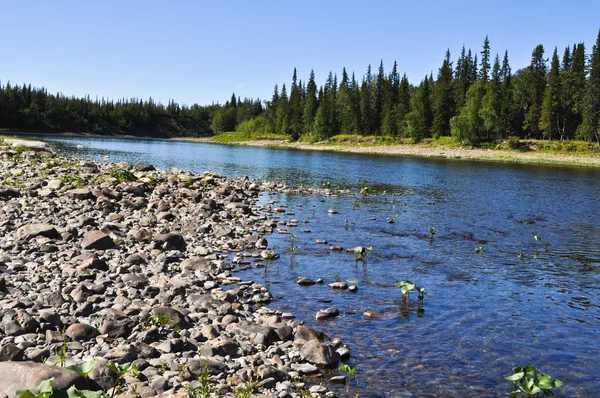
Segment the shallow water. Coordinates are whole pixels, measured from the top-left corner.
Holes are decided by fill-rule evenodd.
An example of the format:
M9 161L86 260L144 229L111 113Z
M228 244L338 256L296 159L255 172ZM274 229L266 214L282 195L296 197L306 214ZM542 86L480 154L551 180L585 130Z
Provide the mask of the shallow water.
M360 396L447 396L466 397L499 396L513 389L511 383L504 380L514 366L529 364L563 381L559 396L588 397L600 394L600 309L599 268L600 260L599 170L450 160L314 152L152 140L64 136L44 136L56 142L60 151L76 156L152 163L161 169L173 167L198 172L207 170L224 175L276 180L296 185L327 185L360 188L365 185L387 190L386 194L328 197L301 195L262 195L261 205L273 199L288 207L281 220L299 219L298 227L282 227L297 235L294 244L301 248L289 253L290 235L274 234L266 237L282 258L270 263L268 274L261 267L243 271L242 277L266 284L277 299L270 307L293 312L310 326L321 328L351 347L351 365L357 366ZM394 282L408 279L427 289L423 313L418 313L415 291L408 311L401 309L401 294ZM356 293L334 291L323 285L301 287L294 283L301 276L355 282L359 289ZM316 238L345 247L362 245L374 248L365 265L356 262L353 254L329 251L329 245L316 245ZM336 306L342 314L333 320L315 321L314 313L330 306ZM379 318L364 318L364 311L374 311ZM340 214L328 215L328 209L336 209ZM436 228L431 239L430 228Z

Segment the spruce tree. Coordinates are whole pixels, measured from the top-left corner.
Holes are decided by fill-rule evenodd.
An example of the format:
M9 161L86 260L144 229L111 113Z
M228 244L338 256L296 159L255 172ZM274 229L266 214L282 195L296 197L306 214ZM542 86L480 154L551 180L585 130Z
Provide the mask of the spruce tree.
M373 79L371 73L371 65L368 65L367 73L361 85L360 94L360 103L362 120L361 131L362 135L372 135L375 131L375 112L373 88Z
M411 110L410 105L411 101L410 86L406 74L404 74L400 82L398 93L398 102L396 106L396 121L398 128L398 134L403 137L407 137L408 133L407 115L409 114Z
M550 71L548 75L548 84L545 93L543 102L539 127L543 134L543 136L551 140L559 135L561 130L563 130L561 115L561 105L560 101L561 97L560 68L560 63L556 46L552 58Z
M302 112L303 110L301 106L301 88L297 81L297 73L296 68L294 68L292 80L292 84L290 93L289 108L289 129L292 139L297 140L300 136L303 131Z
M438 72L437 82L434 87L434 116L432 128L432 134L435 136L450 136L450 120L455 111L454 107L453 86L453 72L449 49L448 49L443 63Z
M427 75L414 95L411 105L412 110L407 116L408 133L414 142L418 142L425 138L431 137L431 128L433 121L433 113L431 99L431 93L430 80Z
M588 139L595 139L600 146L600 32L599 30L597 41L593 48L589 64L589 78L587 82L587 90L584 98L583 109L583 113L582 136Z
M310 75L306 88L306 97L304 106L303 119L304 126L305 132L312 132L314 121L318 107L317 94L317 86L315 80L315 75L312 69Z
M512 71L509 62L508 51L505 51L500 74L501 78L500 111L500 116L499 126L501 137L507 139L513 131L513 126L514 122L513 117L513 109L514 105L513 98Z
M541 134L539 126L542 104L546 87L546 75L547 71L546 62L544 58L544 48L541 44L536 47L532 53L531 63L528 68L531 72L529 76L528 108L525 115L524 128L527 132L528 136L532 138L541 138Z
M500 56L496 55L492 71L491 79L487 83L483 80L485 87L485 93L482 99L481 108L479 111L479 116L482 121L484 134L487 140L494 136L500 138L501 134L500 116L501 110L501 73L499 57Z
M479 78L486 82L488 81L488 76L490 68L490 46L488 36L486 35L481 53L482 57L481 62L481 67L479 73Z
M382 61L381 59L375 84L374 112L373 115L373 132L376 133L380 132L381 127L381 123L384 116L384 99L386 91L386 81L384 73L383 59Z

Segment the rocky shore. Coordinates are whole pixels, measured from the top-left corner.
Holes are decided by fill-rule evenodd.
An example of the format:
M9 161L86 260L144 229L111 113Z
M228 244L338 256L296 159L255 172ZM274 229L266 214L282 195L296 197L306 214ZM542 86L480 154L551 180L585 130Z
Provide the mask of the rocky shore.
M271 310L267 305L274 299L265 287L234 273L239 269L267 265L277 254L269 249L266 237L277 226L272 205L256 206L262 192L287 192L293 189L273 182L228 178L208 173L198 175L175 170L161 171L148 164L110 164L61 157L42 147L4 146L0 150L0 396L16 397L16 389L33 389L42 381L54 377L54 391L72 387L107 392L109 396L145 397L264 396L283 397L335 396L327 387L330 382L344 383L343 376L329 380L322 375L350 355L348 348L321 332L302 325L292 314ZM64 367L84 363L94 364L88 378ZM132 362L137 370L118 373Z

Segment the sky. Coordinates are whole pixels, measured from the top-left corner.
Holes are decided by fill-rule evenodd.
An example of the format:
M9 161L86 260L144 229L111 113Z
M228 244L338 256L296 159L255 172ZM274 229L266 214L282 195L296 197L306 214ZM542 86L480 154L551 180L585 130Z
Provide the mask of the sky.
M0 78L3 83L30 84L67 95L118 98L153 98L164 103L173 98L182 105L224 103L234 93L241 97L270 99L275 83L289 86L295 66L300 79L306 81L313 68L318 84L323 84L330 70L340 75L343 67L361 79L370 63L375 70L383 59L386 74L397 60L400 73L406 73L411 84L417 84L429 73L436 75L448 48L455 62L463 45L479 54L486 34L490 41L492 57L507 50L513 71L527 66L536 45L543 44L548 58L556 45L561 56L566 46L584 41L589 55L600 30L600 0L583 0L421 1L327 1L261 1L139 0L65 1L1 0L0 47L4 55L0 61Z

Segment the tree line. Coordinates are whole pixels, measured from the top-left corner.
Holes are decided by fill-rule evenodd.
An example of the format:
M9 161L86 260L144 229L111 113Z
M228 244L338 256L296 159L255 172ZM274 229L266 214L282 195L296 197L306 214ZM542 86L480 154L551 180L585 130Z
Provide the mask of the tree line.
M561 57L555 47L550 59L546 58L544 46L539 45L533 50L530 65L513 73L507 51L492 58L489 39L485 38L481 51L476 53L463 47L457 61L452 61L449 49L436 75L426 75L417 87L410 84L405 74L401 76L395 61L390 73L385 73L383 60L375 73L368 65L366 73L360 80L343 69L340 78L330 71L324 85L318 87L312 70L307 82L298 79L295 68L290 87L276 85L271 99L265 102L264 110L252 118L236 118L235 101L230 101L216 110L211 126L215 132L232 131L288 134L292 139L323 140L337 134L379 135L411 138L415 141L446 136L453 136L460 142L474 144L480 142L507 139L510 135L522 138L567 140L576 139L600 141L600 33L590 55L586 54L585 43L578 43L564 49Z
M507 139L510 135L522 138L600 141L600 33L589 55L583 42L566 47L560 56L556 47L549 59L542 44L534 48L529 66L512 72L507 51L492 58L489 40L487 36L479 53L463 47L458 58L454 62L448 49L435 78L432 74L425 76L418 85L410 84L405 74L400 75L396 61L388 74L382 60L376 72L369 65L365 74L359 79L344 68L340 77L330 71L324 84L318 86L312 70L306 83L299 79L294 68L290 87L276 85L269 101L232 96L225 104L181 106L172 99L165 105L152 99L144 100L136 98L116 100L68 97L61 93L51 94L44 88L0 82L0 127L32 130L73 131L103 134L166 135L165 129L155 129L158 124L174 124L171 133L188 135L230 131L286 134L295 140L324 140L337 134L379 135L412 139L416 142L428 138L451 136L464 143L474 144L481 142Z

